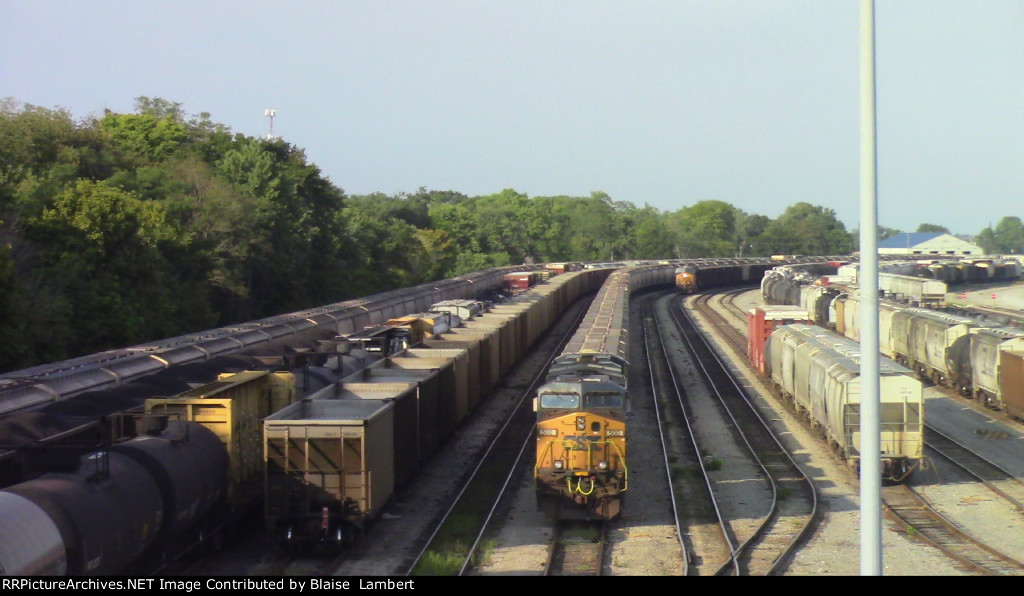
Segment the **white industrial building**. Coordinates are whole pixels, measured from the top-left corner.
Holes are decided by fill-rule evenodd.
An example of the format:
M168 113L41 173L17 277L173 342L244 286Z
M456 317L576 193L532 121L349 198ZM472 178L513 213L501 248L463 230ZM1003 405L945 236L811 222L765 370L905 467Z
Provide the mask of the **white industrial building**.
M878 242L878 251L879 255L919 255L923 256L934 255L961 256L971 256L978 257L984 254L982 248L975 244L946 233L901 233Z

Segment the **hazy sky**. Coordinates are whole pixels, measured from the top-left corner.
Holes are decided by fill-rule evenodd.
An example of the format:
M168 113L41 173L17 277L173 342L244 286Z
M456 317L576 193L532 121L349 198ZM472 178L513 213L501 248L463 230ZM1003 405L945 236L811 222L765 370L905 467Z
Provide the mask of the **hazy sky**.
M860 227L860 145L859 92L860 0L519 0L95 1L0 0L0 96L48 108L65 108L81 118L109 109L130 114L137 96L180 102L188 115L204 112L236 132L261 137L269 132L268 108L277 109L273 132L306 152L307 159L348 194L416 192L420 187L482 196L510 188L530 196L585 196L600 190L617 200L671 212L706 199L723 200L747 212L774 217L801 201L832 208L849 229ZM911 232L922 222L945 226L955 233L976 233L1006 215L1024 217L1024 0L876 0L878 224Z

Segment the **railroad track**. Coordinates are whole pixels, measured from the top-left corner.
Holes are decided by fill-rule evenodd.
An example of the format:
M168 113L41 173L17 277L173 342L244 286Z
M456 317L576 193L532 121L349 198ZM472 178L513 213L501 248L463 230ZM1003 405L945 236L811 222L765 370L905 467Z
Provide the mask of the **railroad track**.
M696 553L702 553L699 560L713 566L724 562L727 553L731 554L733 550L725 521L715 499L713 490L687 410L687 402L684 391L673 368L669 349L651 302L647 302L642 309L642 334L648 370L647 378L652 396L670 501L678 539L682 549L683 575L699 574L698 566L690 565L690 559L698 559ZM672 470L693 470L686 475ZM698 471L702 482L694 482Z
M938 430L925 425L925 445L933 451L985 485L989 489L1007 501L1019 511L1024 512L1024 481L994 463L987 460Z
M583 307L578 310L572 323L564 326L543 351L544 365L530 371L530 380L519 393L506 418L491 438L474 466L467 470L446 510L432 525L429 535L408 564L406 575L437 574L437 561L448 561L441 573L463 576L486 560L486 547L485 536L497 524L496 514L504 499L509 498L515 485L515 480L521 476L526 465L532 465L532 452L529 448L535 444L534 431L536 416L532 408L532 398L544 380L547 369L571 338L588 309Z
M592 522L561 520L555 526L543 574L547 576L598 576L602 575L608 524L606 521Z
M925 500L907 484L882 486L882 499L886 515L893 521L902 526L907 533L936 547L961 564L966 570L987 575L1024 575L1024 564L993 549L974 537L969 535L929 506Z
M931 508L928 503L909 486L888 486L883 488L883 499L888 517L903 528L907 533L942 550L969 572L990 575L1018 575L1024 573L1024 564L984 543L984 537L975 538ZM1019 510L1024 510L1024 484L1010 473L987 461L933 428L926 427L926 444L933 453L946 459L983 483ZM730 326L724 321L713 323L714 330L723 334L723 341L739 355L744 354L745 346L741 341L743 334L730 331ZM739 317L743 310L732 306L735 292L725 292L719 299L723 307L734 312ZM694 298L695 308L700 308L714 298L706 295ZM953 391L940 386L935 386L951 397L960 397ZM713 311L703 315L713 322L717 314Z
M679 308L672 309L680 328L687 329L684 336L702 371L741 435L753 458L761 469L771 493L768 509L757 528L738 545L732 557L717 571L715 575L771 575L780 573L791 554L807 537L820 520L817 489L811 480L796 463L788 449L779 441L753 401L736 381L740 373L721 358L707 338L701 333L682 307L681 300ZM746 338L729 320L708 306L711 296L706 294L696 298L694 305L719 337L745 354ZM728 303L740 291L726 292Z

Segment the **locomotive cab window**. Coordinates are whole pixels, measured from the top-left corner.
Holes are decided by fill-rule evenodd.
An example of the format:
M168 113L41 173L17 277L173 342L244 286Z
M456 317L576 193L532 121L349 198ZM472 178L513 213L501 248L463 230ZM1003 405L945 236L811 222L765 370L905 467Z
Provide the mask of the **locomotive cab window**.
M586 398L586 408L589 409L603 408L622 409L624 404L623 396L620 394L589 394Z
M568 393L545 393L540 396L540 405L542 408L557 409L575 409L579 408L580 402L580 398L578 394Z

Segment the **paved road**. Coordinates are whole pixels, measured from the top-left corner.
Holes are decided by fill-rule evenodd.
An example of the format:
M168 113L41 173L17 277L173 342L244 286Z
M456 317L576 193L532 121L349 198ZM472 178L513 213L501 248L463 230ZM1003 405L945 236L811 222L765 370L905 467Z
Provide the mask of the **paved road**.
M966 291L961 290L947 294L947 303L953 305L966 303L975 305L1019 310L1024 312L1024 282L1012 283L986 286L982 288Z

